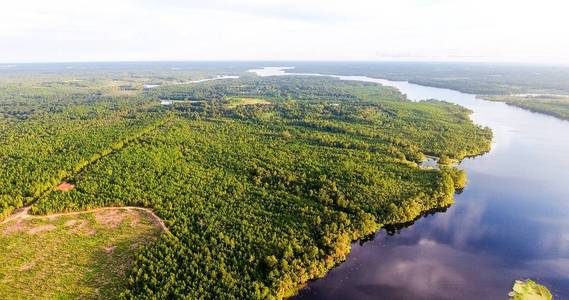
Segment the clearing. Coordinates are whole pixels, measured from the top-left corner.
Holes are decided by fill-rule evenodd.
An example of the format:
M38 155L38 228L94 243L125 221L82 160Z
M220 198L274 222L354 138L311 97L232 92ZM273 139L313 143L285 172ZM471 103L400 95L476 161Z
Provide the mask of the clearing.
M72 190L75 186L73 184L65 182L63 182L57 186L57 189L61 191L67 191Z
M264 105L271 104L271 102L267 100L259 98L234 98L230 100L230 105L229 103L228 107L233 108L238 106L249 105Z
M116 296L126 285L126 276L137 249L157 239L161 232L168 231L161 220L147 209L134 207L124 208L101 208L90 211L66 213L43 216L31 216L24 210L14 218L0 224L0 251L2 258L0 265L0 299L75 298L107 298Z

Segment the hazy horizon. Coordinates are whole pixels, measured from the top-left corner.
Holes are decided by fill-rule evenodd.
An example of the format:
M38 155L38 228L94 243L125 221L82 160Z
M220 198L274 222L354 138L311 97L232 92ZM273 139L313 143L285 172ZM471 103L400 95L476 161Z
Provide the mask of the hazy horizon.
M431 64L435 65L440 64L458 65L462 64L481 65L525 66L546 67L569 67L569 62L542 62L520 61L490 61L446 60L422 60L418 59L396 60L308 60L244 60L233 59L205 60L150 60L95 60L73 61L46 61L6 62L0 61L0 70L20 65L43 65L72 64L130 64L175 63L267 63L266 67L271 67L275 64L283 63L277 67L296 67L289 64L300 63L331 64L344 63L363 64L367 63L374 64L424 64L426 65Z
M469 62L543 64L569 64L569 40L562 37L569 35L569 22L564 15L569 8L569 4L560 0L538 1L490 1L412 0L400 2L359 0L349 2L316 0L308 1L215 0L206 2L173 0L161 1L144 0L110 1L61 0L56 3L34 0L22 0L4 4L0 14L3 24L0 30L0 62L4 64L17 63L195 61L367 61Z

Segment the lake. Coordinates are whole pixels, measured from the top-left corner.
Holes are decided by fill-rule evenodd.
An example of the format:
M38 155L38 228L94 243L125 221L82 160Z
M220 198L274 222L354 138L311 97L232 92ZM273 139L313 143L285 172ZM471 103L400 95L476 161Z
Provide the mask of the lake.
M492 151L482 156L466 159L460 165L468 174L469 182L463 193L455 195L455 204L445 211L423 217L410 226L397 230L379 230L372 240L353 243L351 253L346 261L330 271L325 277L311 282L293 299L506 299L514 280L531 278L547 286L557 299L569 299L569 122L500 103L481 100L474 95L446 89L422 86L405 82L391 81L360 76L333 76L340 79L373 82L398 88L411 100L438 99L462 105L474 111L472 118L477 124L490 127L494 133ZM261 76L305 75L323 76L319 74L286 73L291 69L274 67L251 70Z

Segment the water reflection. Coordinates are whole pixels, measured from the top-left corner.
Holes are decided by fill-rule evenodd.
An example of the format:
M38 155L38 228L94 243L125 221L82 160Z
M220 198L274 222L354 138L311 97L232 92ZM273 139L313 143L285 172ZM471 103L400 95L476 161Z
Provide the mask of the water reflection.
M445 207L441 208L435 208L423 213L421 216L410 222L388 225L384 226L383 228L386 232L386 234L392 236L401 233L401 230L414 225L417 221L423 218L426 218L433 215L437 213L443 213L447 211L448 207ZM375 234L364 239L363 242L374 239ZM361 246L364 243L360 243Z
M455 197L456 203L445 212L427 216L416 221L413 226L393 227L382 230L362 243L355 243L347 261L331 271L326 277L310 283L296 298L301 299L505 299L514 279L530 277L543 283L551 289L556 299L569 299L569 122L530 112L501 103L479 100L473 95L450 90L420 86L406 82L396 82L359 76L331 76L344 80L355 80L380 83L398 88L412 100L439 99L460 104L474 111L472 118L477 123L491 128L495 134L492 151L482 156L464 160L459 166L467 171L469 183L464 192ZM282 68L256 70L257 74L265 76L288 75ZM314 77L320 74L307 74Z

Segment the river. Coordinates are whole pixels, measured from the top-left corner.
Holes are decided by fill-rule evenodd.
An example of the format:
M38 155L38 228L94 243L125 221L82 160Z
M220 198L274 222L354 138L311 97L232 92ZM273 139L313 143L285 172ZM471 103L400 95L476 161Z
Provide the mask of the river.
M330 271L324 278L311 282L294 299L497 299L506 299L514 280L531 278L547 286L557 299L569 299L569 122L500 103L481 100L474 95L451 90L360 76L333 76L340 79L373 82L397 88L411 100L438 99L462 105L474 111L471 119L478 124L490 127L494 133L493 149L485 155L464 160L459 167L466 170L470 182L463 192L455 196L455 204L444 212L426 216L395 233L381 229L371 241L353 243L351 252L346 261ZM250 70L260 76L304 75L323 76L319 74L286 73L291 69L274 67Z

